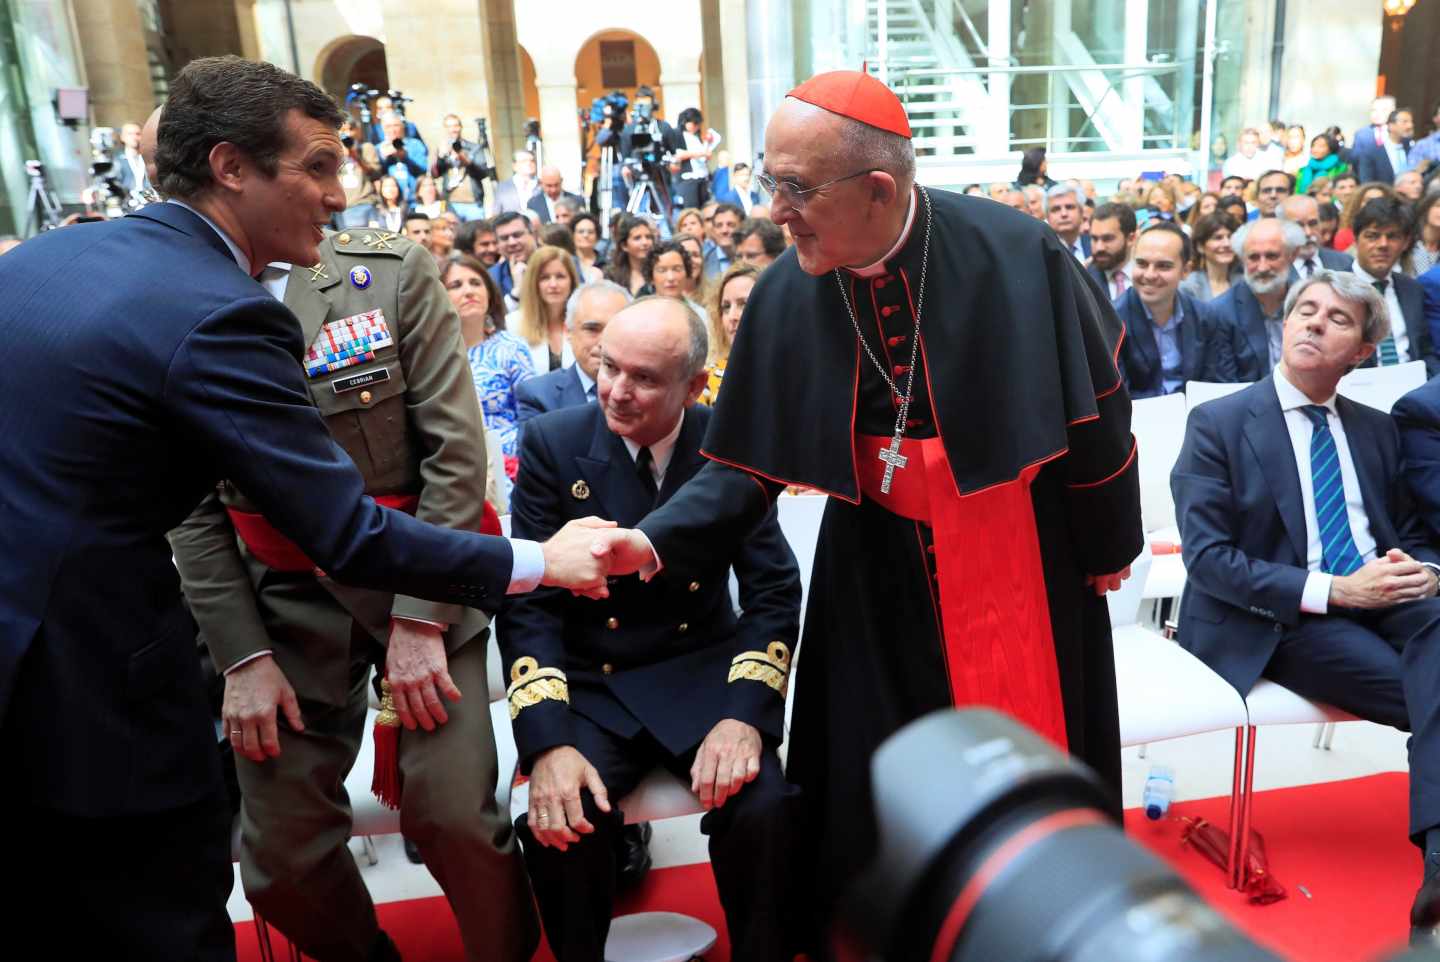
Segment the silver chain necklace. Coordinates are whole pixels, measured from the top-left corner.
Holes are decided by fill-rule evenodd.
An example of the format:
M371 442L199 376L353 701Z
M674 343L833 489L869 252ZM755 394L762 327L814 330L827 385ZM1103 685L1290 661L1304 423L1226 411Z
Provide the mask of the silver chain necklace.
M895 470L905 468L909 458L899 453L913 394L916 365L920 346L920 325L923 308L931 231L931 207L927 191L922 186L919 191L925 205L925 229L922 253L922 267L918 294L915 304L915 326L912 338L912 350L905 393L902 395L895 381L879 361L862 332L847 292L842 274L838 268L833 272L841 291L843 301L860 344L876 369L900 403L891 445L879 453L878 458L886 464L880 492L889 494Z

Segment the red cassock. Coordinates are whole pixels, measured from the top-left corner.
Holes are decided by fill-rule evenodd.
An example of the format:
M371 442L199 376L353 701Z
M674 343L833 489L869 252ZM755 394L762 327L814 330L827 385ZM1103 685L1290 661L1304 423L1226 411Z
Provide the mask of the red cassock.
M1043 223L989 200L927 189L929 212L919 191L911 233L876 276L806 275L790 251L761 275L744 314L704 450L714 462L642 525L665 565L683 575L689 561L742 536L782 484L805 485L830 494L818 541L796 674L787 774L804 792L807 818L798 831L808 875L793 907L820 930L834 900L874 852L868 757L898 727L939 707L985 705L1010 713L1095 768L1119 793L1119 742L1113 659L1106 602L1085 585L1086 576L1121 571L1143 547L1130 405L1115 360L1124 329L1105 297ZM899 403L856 338L855 326L903 393L915 358L914 393L891 490L880 488ZM930 262L921 270L928 218ZM856 311L853 325L839 284Z

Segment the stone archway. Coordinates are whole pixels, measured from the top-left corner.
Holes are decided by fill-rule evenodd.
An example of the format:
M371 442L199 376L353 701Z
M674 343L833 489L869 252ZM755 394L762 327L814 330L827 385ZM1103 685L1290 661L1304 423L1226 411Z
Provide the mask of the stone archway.
M633 102L638 86L648 86L654 91L657 108L664 112L660 59L655 49L644 37L627 30L611 29L598 32L587 39L576 54L574 65L576 107L580 116L587 119L583 146L585 150L583 161L587 180L599 173L599 150L594 140L604 124L590 123L594 101L617 91L623 94L628 102Z
M390 85L384 45L372 36L348 35L334 39L324 46L316 57L313 76L324 90L343 103L349 87L355 83L363 83L374 89L386 90Z

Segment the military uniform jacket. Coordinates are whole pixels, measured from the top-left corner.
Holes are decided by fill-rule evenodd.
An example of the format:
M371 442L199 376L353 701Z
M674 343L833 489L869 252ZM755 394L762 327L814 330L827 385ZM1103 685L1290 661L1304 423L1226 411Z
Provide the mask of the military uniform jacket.
M293 267L284 300L299 321L304 344L307 387L335 440L360 470L370 496L418 494L418 519L461 530L477 531L483 514L486 461L481 418L456 315L443 288L432 255L422 246L380 230L355 229L330 235L320 246L322 261L313 268ZM348 586L314 573L276 572L258 559L238 537L224 508L257 511L235 484L225 482L170 536L186 595L218 670L223 671L259 651L269 649L300 694L332 704L345 704L350 646L355 624L384 644L392 614L447 624L447 647L452 651L484 630L489 618L480 610Z
M798 632L801 591L797 565L772 509L735 553L680 578L662 569L648 584L634 575L611 580L609 599L591 600L550 588L510 598L502 610L498 632L515 735L525 771L544 749L574 743L571 727L575 712L625 738L646 731L676 756L696 746L720 719L735 718L780 741L790 660ZM519 473L512 497L512 533L516 537L544 540L571 519L594 515L631 527L652 509L651 498L622 439L609 430L599 404L552 411L528 422L522 438ZM702 466L699 446L712 413L705 407L688 408L658 498L663 503ZM737 619L728 588L732 563L739 583L742 614Z

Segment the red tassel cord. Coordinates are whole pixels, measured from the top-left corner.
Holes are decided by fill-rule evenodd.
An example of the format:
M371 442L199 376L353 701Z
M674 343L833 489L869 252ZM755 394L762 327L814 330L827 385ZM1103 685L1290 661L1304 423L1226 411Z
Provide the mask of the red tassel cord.
M388 680L381 680L381 706L374 725L374 767L371 790L382 804L391 809L400 809L402 790L402 777L399 765L398 748L400 733L400 722Z

